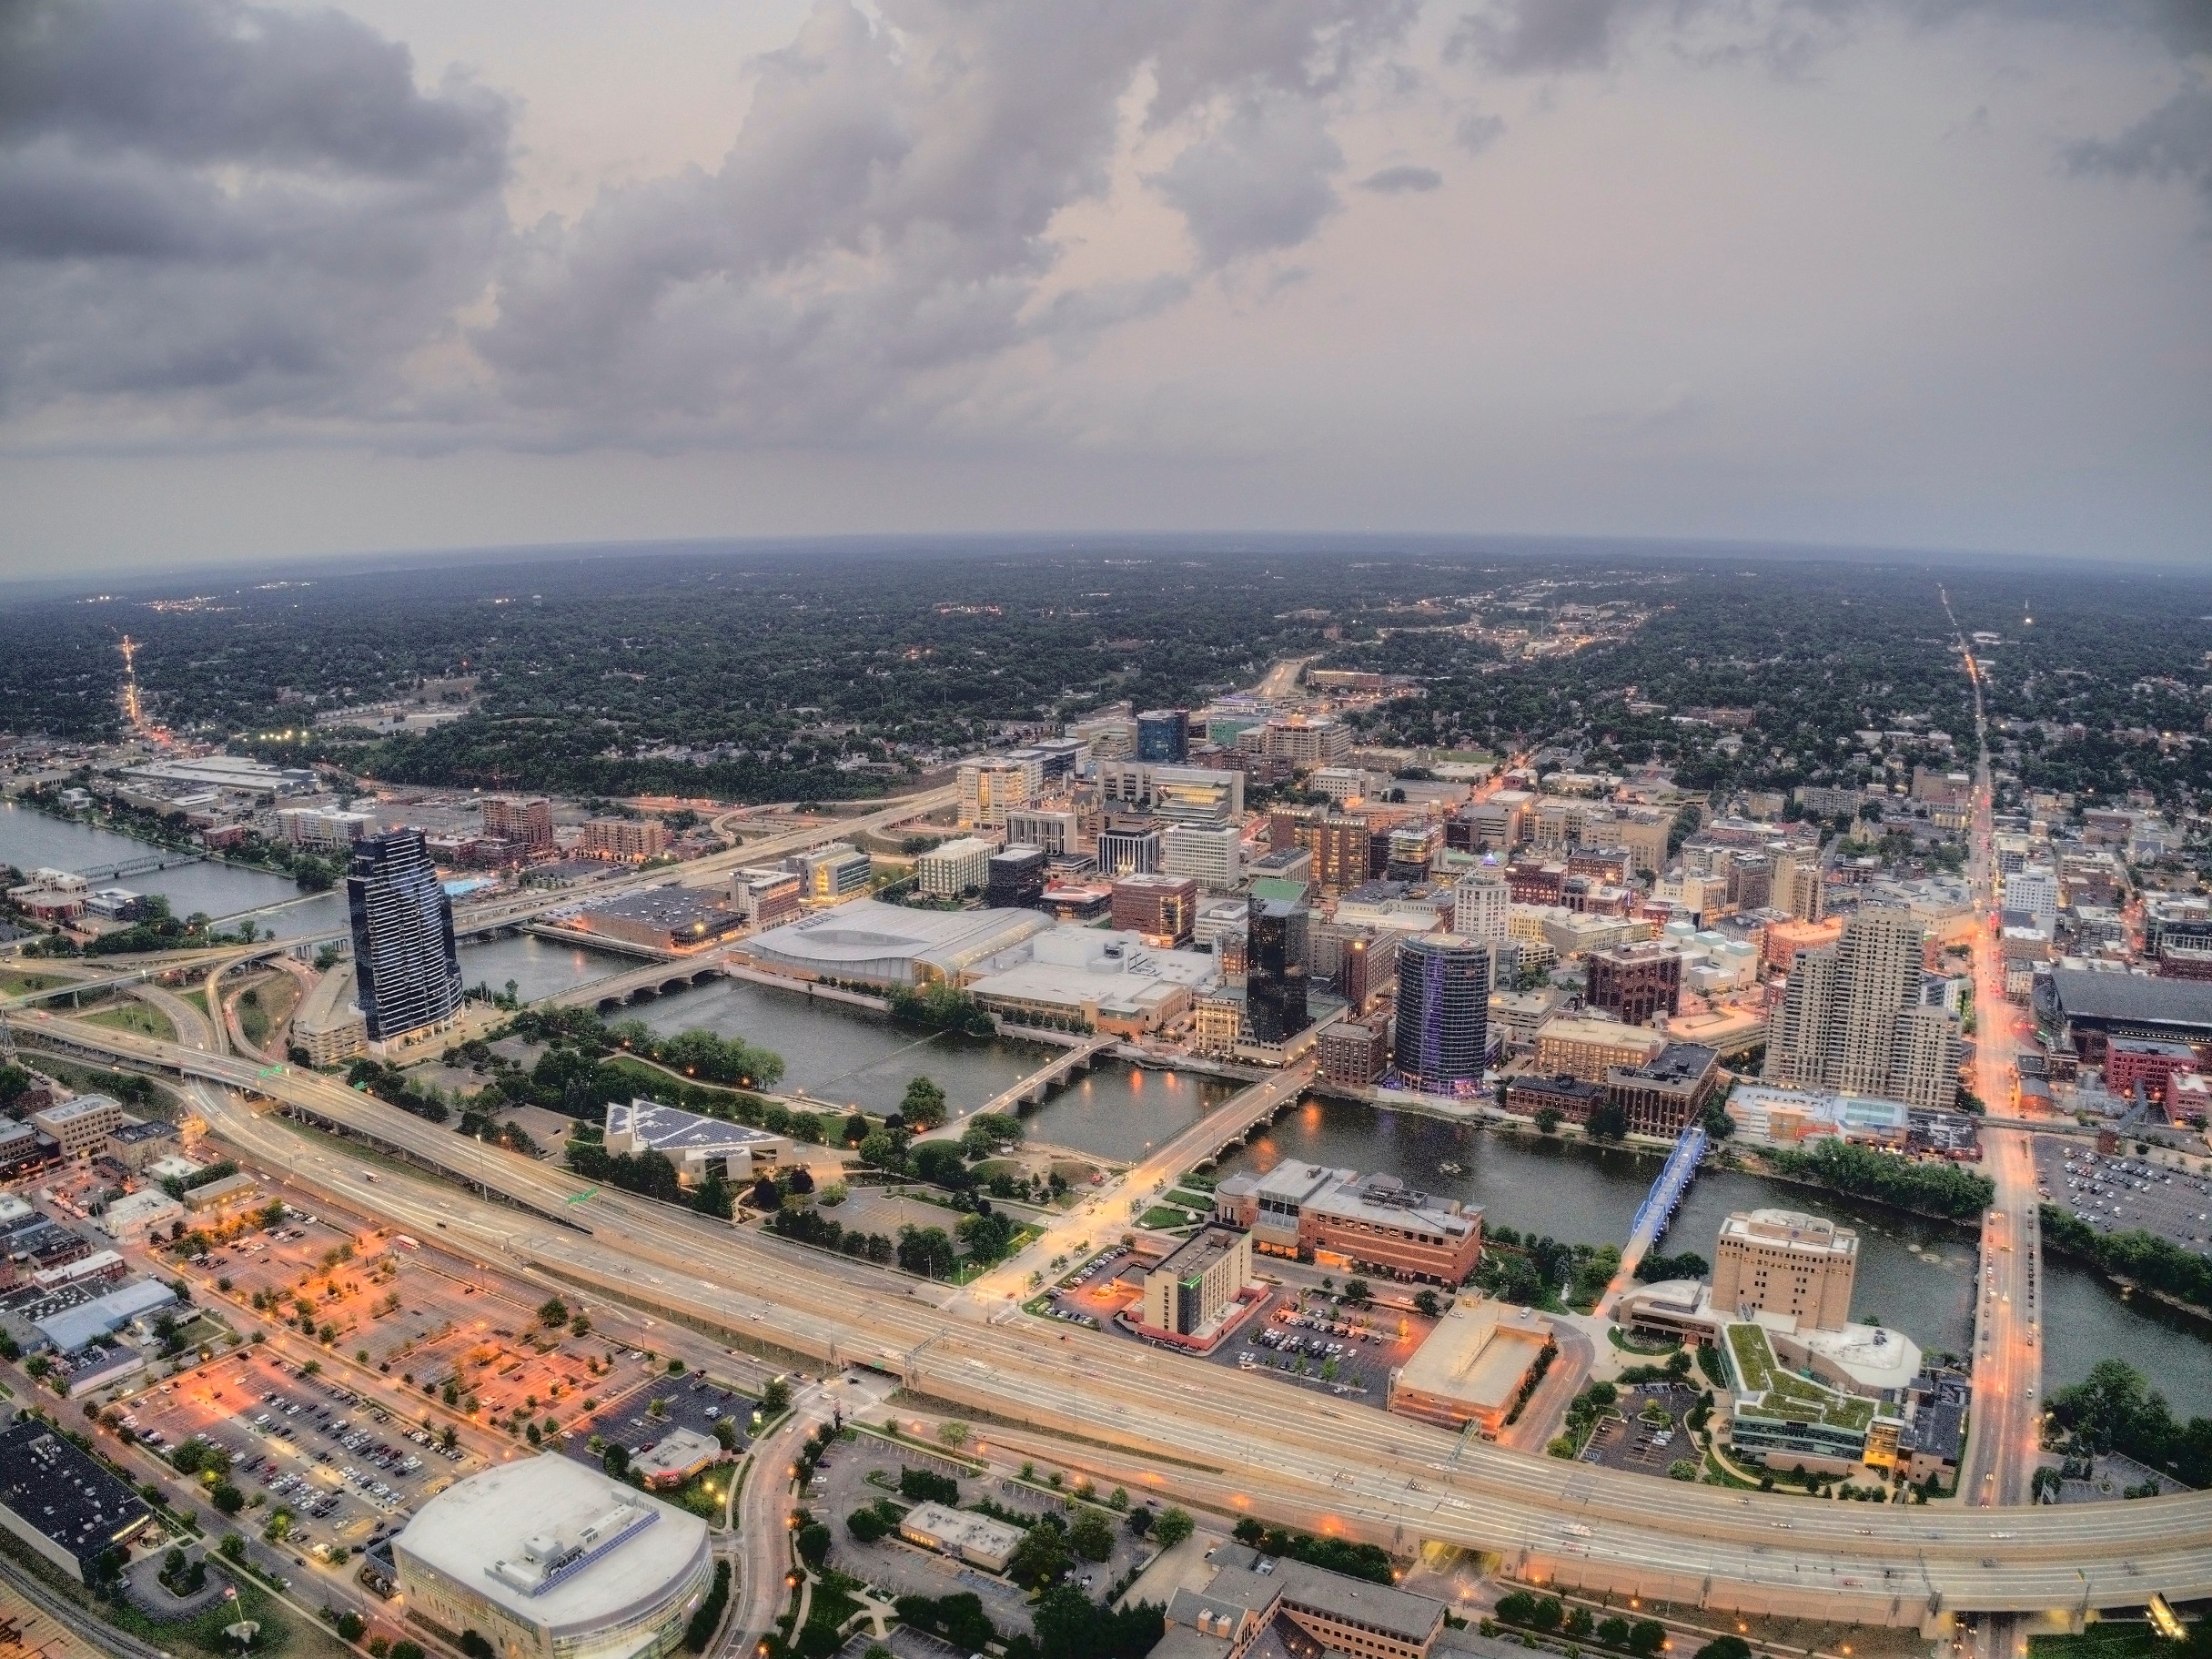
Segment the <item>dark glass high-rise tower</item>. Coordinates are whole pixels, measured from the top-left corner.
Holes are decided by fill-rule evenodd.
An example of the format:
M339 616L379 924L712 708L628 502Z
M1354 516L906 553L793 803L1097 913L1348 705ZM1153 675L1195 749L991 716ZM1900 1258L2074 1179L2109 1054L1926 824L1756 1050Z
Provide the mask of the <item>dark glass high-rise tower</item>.
M1284 1043L1310 1025L1307 1004L1306 933L1308 912L1302 906L1283 900L1265 900L1255 895L1249 900L1247 946L1247 1022L1253 1040L1268 1044Z
M1393 1067L1409 1087L1429 1093L1450 1094L1462 1086L1480 1084L1487 1049L1490 956L1486 945L1450 934L1408 936L1399 946Z
M1136 758L1141 762L1183 764L1188 757L1188 713L1182 709L1159 709L1139 713L1136 718Z
M403 829L360 840L355 845L346 885L354 954L358 1004L365 1017L368 1041L380 1044L450 1020L463 1001L450 901L439 878L419 829Z

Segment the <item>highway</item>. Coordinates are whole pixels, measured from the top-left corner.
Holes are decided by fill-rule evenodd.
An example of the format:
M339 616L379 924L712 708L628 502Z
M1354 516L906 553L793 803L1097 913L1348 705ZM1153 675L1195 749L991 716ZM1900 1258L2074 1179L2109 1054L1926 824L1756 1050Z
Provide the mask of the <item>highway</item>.
M979 1300L608 1189L594 1192L562 1169L463 1139L319 1076L286 1069L266 1077L245 1060L48 1016L20 1022L18 1034L208 1081L210 1125L250 1159L394 1220L649 1307L834 1366L864 1364L975 1415L1055 1439L1055 1458L1202 1504L1407 1547L1426 1539L1501 1553L1510 1569L1588 1587L1750 1610L1921 1626L1931 1608L2056 1613L2139 1603L2153 1587L2181 1600L2212 1593L2212 1492L2110 1504L1988 1511L1831 1503L1662 1481L1510 1452L1347 1402L1320 1403L1284 1384L1144 1349L1113 1338L989 1310ZM383 1172L372 1182L353 1159L237 1105L228 1089L262 1092L305 1114L401 1150L525 1208L519 1211L434 1180Z

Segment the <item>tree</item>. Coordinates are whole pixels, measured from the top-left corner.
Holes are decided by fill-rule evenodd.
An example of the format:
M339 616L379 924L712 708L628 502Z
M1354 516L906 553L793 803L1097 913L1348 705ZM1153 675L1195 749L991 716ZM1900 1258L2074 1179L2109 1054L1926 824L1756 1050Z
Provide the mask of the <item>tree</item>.
M1108 1521L1096 1511L1086 1507L1077 1516L1069 1531L1068 1542L1076 1554L1085 1560L1096 1563L1108 1560L1114 1548L1114 1529Z
M856 1147L862 1143L870 1132L869 1122L864 1113L855 1108L845 1119L843 1127L842 1138L844 1144Z
M459 1645L466 1659L496 1659L496 1652L490 1642L472 1628L464 1631L460 1637Z
M1534 1123L1540 1133L1546 1136L1555 1135L1563 1116L1557 1108L1547 1105L1539 1108L1534 1115Z
M1646 1619L1634 1622L1629 1630L1627 1644L1630 1651L1643 1659L1660 1653L1667 1642L1665 1626L1656 1621Z
M1345 1288L1343 1299L1346 1302L1354 1306L1364 1306L1371 1300L1371 1285L1362 1278L1354 1278L1348 1280Z
M890 1532L891 1523L871 1504L853 1511L847 1518L848 1530L854 1539L863 1543L872 1543L880 1540Z
M770 1381L765 1386L761 1396L760 1406L763 1415L772 1417L789 1409L791 1402L791 1391L786 1379L779 1377Z
M1628 1131L1628 1119L1625 1106L1609 1100L1593 1108L1588 1121L1588 1132L1593 1139L1621 1139Z
M934 1141L922 1143L913 1148L909 1158L915 1176L925 1181L956 1191L971 1189L976 1183L961 1148L956 1143Z
M538 1310L537 1316L540 1324L550 1329L562 1325L570 1317L569 1308L558 1295L550 1299Z
M227 1516L235 1516L245 1508L245 1495L237 1487L226 1481L217 1483L210 1493L210 1501L220 1512Z
M933 1227L924 1229L908 1224L901 1228L896 1249L896 1264L906 1271L932 1279L949 1278L955 1271L956 1259L953 1239L943 1229Z
M916 1130L927 1130L941 1126L946 1118L946 1098L943 1089L927 1076L917 1076L910 1080L902 1100L902 1115L906 1124Z
M1152 1534L1164 1549L1172 1548L1190 1537L1195 1529L1195 1522L1189 1514L1179 1507L1171 1506L1161 1512L1152 1529Z
M904 1142L901 1137L885 1128L869 1132L859 1143L857 1149L859 1159L866 1167L895 1171L904 1164Z
M747 1201L751 1208L773 1215L783 1208L783 1194L772 1176L763 1174L755 1182L748 1193Z
M1066 1535L1055 1523L1040 1522L1028 1529L1009 1560L1006 1572L1015 1582L1032 1589L1041 1589L1056 1582L1072 1563Z
M1413 1301L1416 1311L1426 1318L1435 1319L1440 1316L1441 1306L1435 1291L1431 1289L1424 1288L1416 1292Z
M826 1562L833 1542L833 1534L825 1523L813 1522L802 1528L797 1534L796 1546L799 1555L809 1566L818 1569Z

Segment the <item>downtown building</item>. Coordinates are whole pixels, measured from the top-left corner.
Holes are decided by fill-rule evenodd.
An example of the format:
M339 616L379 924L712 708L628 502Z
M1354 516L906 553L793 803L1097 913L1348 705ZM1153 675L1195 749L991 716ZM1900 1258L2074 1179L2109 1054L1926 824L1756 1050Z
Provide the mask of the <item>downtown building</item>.
M1491 956L1489 946L1456 935L1427 934L1405 937L1398 946L1396 1017L1392 1053L1394 1068L1408 1087L1429 1094L1467 1093L1481 1085L1488 1052Z
M1884 1098L1922 1108L1946 1109L1955 1102L1960 1058L1959 1022L1944 1008L1923 1001L1923 927L1907 910L1878 907L1859 910L1846 921L1835 946L1796 952L1783 996L1770 1013L1764 1080L1791 1087Z
M462 985L450 905L419 829L401 829L358 842L346 882L357 995L371 1051L449 1027L462 1003Z

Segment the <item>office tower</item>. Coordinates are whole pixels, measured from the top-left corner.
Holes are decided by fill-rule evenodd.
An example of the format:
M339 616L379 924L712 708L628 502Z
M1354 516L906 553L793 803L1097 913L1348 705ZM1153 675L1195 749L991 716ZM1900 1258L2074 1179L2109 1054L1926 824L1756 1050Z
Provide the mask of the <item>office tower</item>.
M1191 943L1197 908L1198 886L1195 880L1161 874L1133 874L1116 879L1112 885L1111 917L1115 929L1136 933L1147 943L1162 948L1180 948Z
M1783 845L1773 852L1770 906L1789 912L1794 918L1817 923L1824 918L1825 904L1824 875L1817 850Z
M1076 738L1045 739L1031 746L1041 761L1040 793L1050 794L1064 794L1076 778L1089 770L1090 748L1086 743Z
M1310 1024L1307 1010L1306 928L1309 915L1304 906L1279 900L1265 900L1255 895L1249 899L1246 966L1247 1021L1253 1040L1265 1044L1283 1044Z
M1591 952L1586 958L1586 1002L1589 1007L1611 1012L1626 1025L1646 1026L1660 1011L1671 1015L1677 1011L1682 959L1676 951L1645 942Z
M1852 915L1834 946L1796 952L1783 998L1771 1014L1764 1078L1774 1083L1903 1099L1905 1104L1927 1108L1948 1107L1955 1096L1958 1042L1955 1022L1942 1009L1921 1009L1922 929L1906 910L1874 906Z
M1395 970L1402 936L1395 930L1379 933L1362 932L1342 943L1337 978L1338 991L1356 1016L1365 1014L1387 988Z
M1461 936L1487 944L1498 944L1507 939L1510 896L1504 870L1493 855L1487 855L1482 862L1461 876L1453 888L1453 930Z
M665 824L659 819L628 819L612 817L591 819L584 826L580 848L586 855L636 863L661 855L667 848L668 837Z
M527 855L550 855L555 848L551 805L547 798L493 795L483 799L483 829L486 835L507 840L521 847Z
M2060 905L2060 891L2055 873L2046 866L2025 867L2005 877L2002 885L2002 904L2005 910L2025 912L2032 916L2047 930L2055 926Z
M1041 766L1011 755L1001 758L962 762L957 770L956 778L959 799L959 823L962 827L1004 828L1008 809L1027 804L1035 799Z
M429 855L422 831L409 828L363 839L356 844L346 885L354 955L357 1002L364 1016L369 1043L381 1045L449 1023L461 1005L462 989L450 903Z
M1180 764L1188 758L1188 711L1177 708L1140 712L1136 717L1136 756L1138 761Z
M1260 750L1268 758L1286 760L1299 769L1331 764L1348 754L1352 744L1350 729L1331 717L1287 717L1269 720L1263 729Z
M1007 809L1004 819L1008 844L1042 846L1051 858L1064 858L1082 854L1086 838L1082 814L1071 805L1035 805Z
M1233 889L1240 879L1242 845L1239 830L1233 824L1219 825L1171 824L1162 835L1161 869L1167 875L1193 880L1206 892L1227 892Z
M1490 956L1486 945L1453 935L1430 934L1408 936L1399 943L1397 966L1398 985L1393 1065L1409 1087L1429 1093L1447 1094L1470 1091L1481 1083L1487 1050Z
M1110 814L1106 825L1098 834L1096 856L1099 873L1110 877L1139 873L1151 873L1159 870L1163 832L1156 820Z
M1043 900L1047 855L1041 846L1012 845L989 858L986 879L986 904L993 908L1031 907Z
M968 836L946 841L919 855L915 861L916 886L923 895L954 899L969 892L981 892L987 883L989 861L995 851L990 842L979 837Z
M1764 1312L1795 1319L1798 1330L1841 1330L1848 1324L1859 1239L1855 1232L1818 1216L1791 1210L1763 1208L1728 1216L1716 1241L1712 1304L1716 1311L1732 1318Z
M1327 890L1338 894L1369 880L1370 837L1368 820L1360 815L1330 815L1326 817L1296 819L1292 824L1294 845L1312 854L1312 876Z
M834 843L796 855L789 861L801 875L803 896L811 903L831 903L865 892L872 877L873 863L870 855L848 843Z

